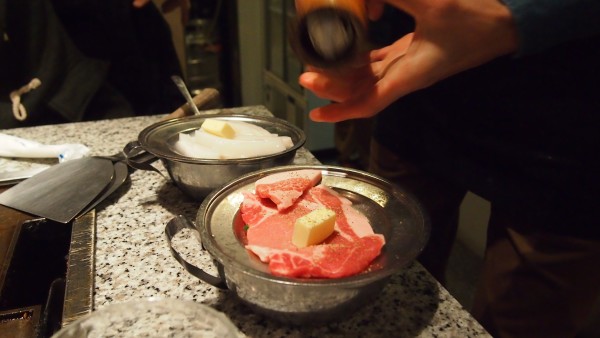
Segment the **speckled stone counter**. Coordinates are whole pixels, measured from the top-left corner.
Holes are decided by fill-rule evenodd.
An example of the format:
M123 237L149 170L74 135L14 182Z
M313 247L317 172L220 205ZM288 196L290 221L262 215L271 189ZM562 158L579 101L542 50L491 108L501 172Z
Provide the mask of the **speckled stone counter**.
M250 337L488 337L487 333L453 297L418 263L414 263L403 271L394 275L382 292L373 302L348 318L340 318L339 322L319 327L298 327L281 324L253 312L243 304L230 292L212 287L188 273L171 255L164 231L166 223L177 214L195 218L199 204L184 195L165 177L150 171L135 171L129 181L97 208L97 229L94 308L99 309L109 304L150 297L166 297L192 300L209 305L227 315L242 333ZM130 141L135 140L142 129L160 120L160 115L122 119L6 130L0 132L48 144L81 143L91 148L93 155L110 155L119 151ZM215 271L209 254L201 251L198 241L192 233L184 231L173 240L173 245L189 262L209 271ZM54 164L56 159L12 159L0 158L0 172ZM299 149L294 164L319 163L306 149ZM263 107L245 107L232 109L235 113L270 114ZM157 164L167 177L166 171Z

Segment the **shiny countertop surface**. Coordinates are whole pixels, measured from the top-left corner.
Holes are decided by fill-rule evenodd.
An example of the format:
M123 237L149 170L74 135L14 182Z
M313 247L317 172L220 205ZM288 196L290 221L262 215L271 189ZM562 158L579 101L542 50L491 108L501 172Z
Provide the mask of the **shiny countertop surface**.
M136 171L130 176L130 180L96 209L96 245L93 307L97 310L114 303L152 297L192 300L208 305L226 314L244 335L251 337L490 337L480 324L417 262L393 276L382 292L372 303L348 318L340 318L339 322L317 327L299 327L282 324L252 312L230 292L212 287L188 273L172 256L164 232L165 224L176 215L185 215L195 219L199 204L184 195L167 179L168 175L157 161L156 166L164 172L164 176L148 171ZM48 144L81 143L89 147L94 155L110 155L119 151L129 142L135 140L142 129L160 120L161 116L140 117L4 130L0 132ZM202 251L194 234L184 231L173 240L173 247L192 264L215 273L211 257ZM0 158L0 172L17 170L55 164L56 159L16 159ZM303 147L297 154L293 164L317 164L318 160ZM271 115L263 106L226 109L227 112ZM225 110L208 111L218 113Z

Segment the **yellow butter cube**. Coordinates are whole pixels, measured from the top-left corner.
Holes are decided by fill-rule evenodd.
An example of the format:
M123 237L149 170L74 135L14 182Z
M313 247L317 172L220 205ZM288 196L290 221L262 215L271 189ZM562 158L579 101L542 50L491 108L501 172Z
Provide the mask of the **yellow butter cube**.
M292 239L292 243L299 248L307 247L308 246L318 244L322 242L333 233L336 217L335 211L323 208L312 211L296 220Z
M224 138L231 139L235 137L235 131L230 124L224 121L215 119L206 119L202 125L201 129L211 134Z

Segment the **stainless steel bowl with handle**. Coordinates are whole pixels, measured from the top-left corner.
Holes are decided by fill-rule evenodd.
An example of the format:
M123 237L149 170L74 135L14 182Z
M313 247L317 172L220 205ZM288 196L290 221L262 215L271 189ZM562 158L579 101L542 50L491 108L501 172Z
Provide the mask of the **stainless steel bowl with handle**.
M166 232L169 239L183 228L194 229L200 234L202 246L215 260L219 274L215 276L195 266L191 266L172 248L173 254L189 272L211 285L228 289L254 310L280 321L296 324L319 324L338 319L353 312L376 298L388 281L391 275L400 271L417 257L429 239L429 221L420 203L404 189L370 173L336 166L306 165L291 165L257 171L243 176L213 191L202 203L198 211L195 225L181 218L172 220L167 226ZM339 279L308 279L279 277L271 274L267 266L245 248L244 223L239 212L244 192L254 192L254 183L260 178L276 173L302 169L316 169L322 172L322 183L332 188L352 202L354 207L368 218L375 232L384 235L386 242L381 253L363 273Z
M146 128L139 133L137 147L144 151L152 154L161 160L168 172L171 178L178 188L191 197L200 201L216 188L247 173L262 169L291 164L298 149L303 146L306 141L305 133L299 128L284 120L273 117L265 117L240 114L205 114L168 120L156 123ZM289 136L293 142L293 146L284 151L269 155L237 159L204 159L185 156L176 151L175 146L181 133L186 133L199 129L204 121L209 118L217 118L228 121L241 121L259 126L274 134L281 136ZM129 152L135 153L136 147L130 148Z

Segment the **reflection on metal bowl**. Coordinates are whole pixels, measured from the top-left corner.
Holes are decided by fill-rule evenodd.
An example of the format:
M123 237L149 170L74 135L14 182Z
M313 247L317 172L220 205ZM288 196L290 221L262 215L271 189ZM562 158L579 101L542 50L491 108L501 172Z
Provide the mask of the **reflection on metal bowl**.
M195 227L201 237L202 245L216 261L219 275L206 278L207 273L197 268L203 273L196 273L189 269L194 275L215 286L225 286L256 311L281 321L297 324L319 324L342 318L375 299L389 280L390 276L414 261L425 245L429 236L429 221L420 204L415 198L400 187L369 173L341 167L309 166L285 166L257 171L239 178L215 190L203 201L198 212ZM238 211L245 191L254 191L255 181L270 174L300 169L316 169L322 172L322 182L353 202L354 207L368 218L375 232L384 235L386 242L381 254L365 272L354 276L336 279L306 279L278 277L269 273L268 267L245 249L243 237L244 224Z
M284 120L272 117L262 117L238 114L213 114L209 115L200 115L169 120L154 124L141 131L138 137L139 146L162 161L171 178L180 190L195 199L200 201L216 188L247 173L262 169L291 164L298 149L304 145L306 137L302 130ZM232 121L239 121L253 124L261 127L272 133L282 136L289 136L292 140L293 146L285 151L270 155L239 159L229 159L225 160L193 158L182 155L174 149L180 133L190 132L199 129L206 118L217 118Z

